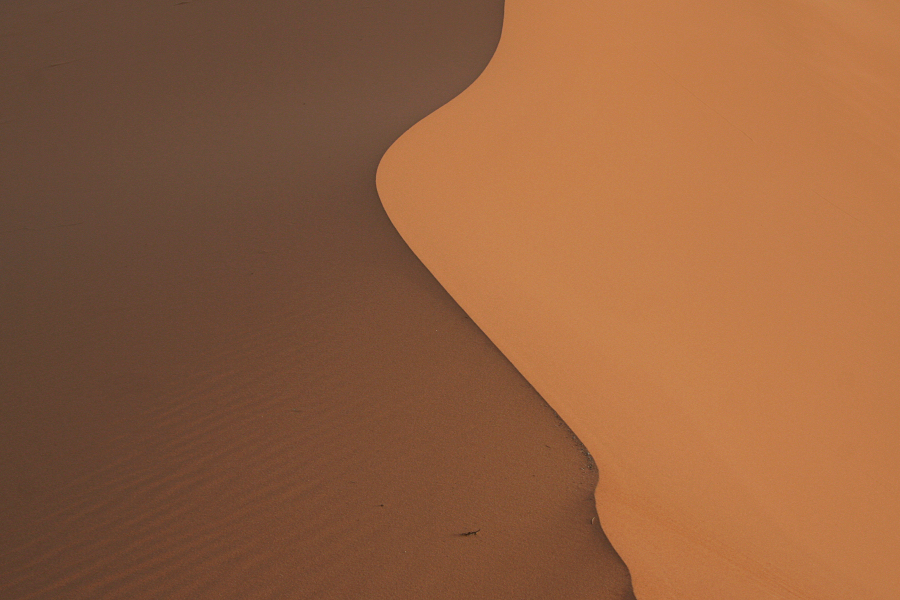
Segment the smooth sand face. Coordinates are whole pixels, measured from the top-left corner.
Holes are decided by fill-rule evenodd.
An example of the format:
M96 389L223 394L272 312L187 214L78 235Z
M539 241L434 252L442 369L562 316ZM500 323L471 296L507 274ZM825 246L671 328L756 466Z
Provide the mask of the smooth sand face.
M593 520L597 472L569 431L409 251L384 214L373 185L377 161L402 131L464 89L488 62L501 32L502 3L477 0L205 2L32 1L0 3L0 599L135 599L604 598L629 597L628 574Z
M417 125L388 150L378 172L379 193L394 224L424 263L585 442L600 464L598 511L611 540L633 573L636 595L643 600L713 598L895 599L900 596L900 452L897 441L900 422L900 203L900 8L889 2L598 3L510 1L499 50L482 77L460 97Z

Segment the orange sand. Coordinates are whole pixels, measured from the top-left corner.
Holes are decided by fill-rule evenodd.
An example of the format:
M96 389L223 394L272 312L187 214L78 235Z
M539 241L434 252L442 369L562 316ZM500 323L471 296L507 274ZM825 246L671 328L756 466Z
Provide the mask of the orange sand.
M380 196L394 224L428 268L575 431L598 460L601 474L596 500L602 523L630 570L639 599L776 598L894 600L900 596L900 401L900 4L874 1L650 2L509 1L500 47L486 71L464 94L416 126L389 149L377 173Z

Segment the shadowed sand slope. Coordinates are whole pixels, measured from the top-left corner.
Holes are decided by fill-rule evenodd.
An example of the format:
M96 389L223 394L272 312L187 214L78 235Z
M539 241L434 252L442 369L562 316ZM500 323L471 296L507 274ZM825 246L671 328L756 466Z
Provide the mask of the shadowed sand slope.
M417 125L389 149L378 171L379 193L394 224L424 263L580 437L597 459L602 476L596 497L602 524L632 573L640 600L717 598L894 599L900 596L900 402L900 202L900 10L891 2L587 2L511 2L499 50L483 75L464 94Z
M399 133L466 87L486 64L499 38L503 4L493 1L172 2L4 2L0 10L0 440L0 599L204 598L628 598L628 574L593 521L597 471L570 432L409 251L384 214L373 185L377 161Z

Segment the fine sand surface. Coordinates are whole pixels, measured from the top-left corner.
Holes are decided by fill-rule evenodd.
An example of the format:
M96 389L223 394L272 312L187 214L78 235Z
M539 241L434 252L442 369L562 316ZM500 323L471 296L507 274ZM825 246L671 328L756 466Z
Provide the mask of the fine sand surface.
M379 192L393 223L428 268L583 440L599 464L598 511L611 541L629 567L639 600L741 599L894 600L900 597L900 98L900 3L883 1L763 0L748 2L605 2L509 0L500 48L483 75L465 93L409 131L388 151L378 171Z
M464 89L487 63L499 38L503 5L497 0L300 1L57 1L0 3L0 543L0 599L205 598L630 598L628 575L597 524L593 492L599 476L574 436L408 250L383 212L374 185L378 159L404 130Z

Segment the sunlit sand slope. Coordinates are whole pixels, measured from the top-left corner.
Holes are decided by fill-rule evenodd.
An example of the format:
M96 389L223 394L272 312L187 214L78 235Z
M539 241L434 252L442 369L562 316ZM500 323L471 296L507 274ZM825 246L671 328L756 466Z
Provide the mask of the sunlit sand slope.
M510 0L499 50L483 76L460 97L413 128L388 151L379 169L379 193L394 224L421 259L586 443L601 467L597 504L604 527L632 573L637 596L643 600L715 598L897 599L900 595L900 453L897 440L900 421L900 8L891 2L526 2Z

